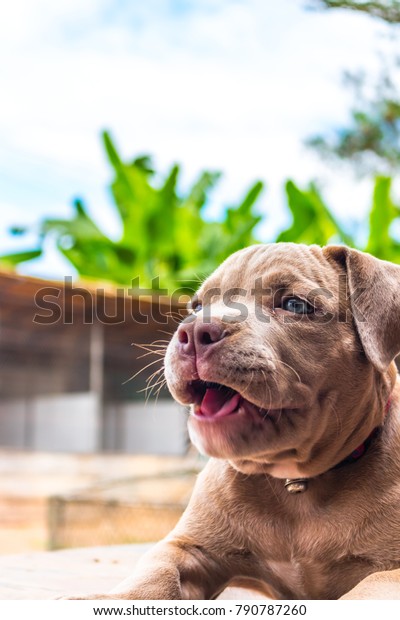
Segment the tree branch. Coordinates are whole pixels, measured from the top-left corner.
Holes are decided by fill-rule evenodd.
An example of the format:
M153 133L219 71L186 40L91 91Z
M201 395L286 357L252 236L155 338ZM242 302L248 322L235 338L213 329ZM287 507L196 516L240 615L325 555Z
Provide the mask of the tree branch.
M319 4L324 6L329 9L341 8L365 13L391 24L395 24L400 23L400 0L374 1L341 0L316 0Z

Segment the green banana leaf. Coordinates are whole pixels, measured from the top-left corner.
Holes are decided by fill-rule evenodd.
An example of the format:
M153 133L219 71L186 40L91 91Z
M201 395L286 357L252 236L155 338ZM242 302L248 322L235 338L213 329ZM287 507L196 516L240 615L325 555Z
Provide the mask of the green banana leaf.
M394 222L399 220L399 210L392 201L390 195L392 181L389 177L378 176L375 181L372 205L369 216L370 232L365 251L366 251L382 259L395 262L400 264L400 243L392 236L391 229Z
M185 194L179 190L180 167L173 165L163 179L156 175L150 157L145 155L128 162L123 161L110 135L104 131L103 138L104 148L112 169L113 177L110 187L116 214L120 220L122 233L118 240L111 239L99 227L91 216L82 200L74 200L71 218L44 218L34 229L38 235L38 249L0 256L0 265L13 269L20 263L42 256L44 242L49 238L54 240L59 251L74 267L82 277L101 281L108 280L122 286L129 286L136 277L139 287L159 286L171 290L178 288L195 289L199 280L203 279L230 254L259 240L256 226L267 217L258 207L263 185L261 181L254 183L238 204L228 207L218 221L210 221L205 218L204 211L211 193L221 176L219 172L203 171ZM286 187L287 204L292 217L290 225L277 235L276 242L285 241L324 245L331 242L342 243L357 247L355 239L331 212L314 182L304 189L299 188L292 180L287 180ZM400 244L395 235L395 225L400 220L400 209L391 199L391 179L387 177L376 177L370 216L368 242L358 247L384 259L400 263ZM30 229L18 225L13 232L23 235Z
M14 253L7 254L0 256L0 266L4 266L10 268L15 267L21 263L35 259L42 255L42 248L37 248L39 249L25 251Z
M278 242L295 242L300 243L324 245L330 242L343 242L350 246L354 245L354 240L342 227L325 204L315 184L311 183L307 190L302 190L296 186L294 182L290 180L286 184L286 190L288 205L292 215L292 222L290 226L279 234L276 240Z

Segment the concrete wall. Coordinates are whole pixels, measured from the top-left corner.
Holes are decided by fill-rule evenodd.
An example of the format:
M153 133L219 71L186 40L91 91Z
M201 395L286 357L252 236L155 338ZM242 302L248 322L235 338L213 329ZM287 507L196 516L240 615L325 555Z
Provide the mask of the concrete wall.
M186 426L187 414L184 409L172 401L164 399L155 403L123 403L116 405L109 405L105 410L105 449L113 451L128 453L179 455L185 453L187 446L187 435Z
M123 403L105 406L103 421L104 426L102 431L101 422L102 415L96 395L89 393L79 393L60 396L42 396L27 400L19 399L0 401L0 447L26 448L35 450L86 453L95 452L102 449L107 451L137 454L154 454L179 455L184 453L187 445L186 422L186 414L183 409L170 400L161 400L157 404L133 403Z
M96 450L98 443L99 424L98 403L96 396L89 393L83 393L58 396L44 396L33 398L28 400L18 399L0 402L0 446L24 448L29 448L35 450L84 452L92 452Z
M32 426L32 449L37 450L71 451L80 453L96 451L99 444L100 425L98 399L94 394L73 394L61 396L47 396L34 399L32 404L34 422Z
M26 401L20 399L0 401L0 446L19 448L24 447L27 442L28 428L28 409Z

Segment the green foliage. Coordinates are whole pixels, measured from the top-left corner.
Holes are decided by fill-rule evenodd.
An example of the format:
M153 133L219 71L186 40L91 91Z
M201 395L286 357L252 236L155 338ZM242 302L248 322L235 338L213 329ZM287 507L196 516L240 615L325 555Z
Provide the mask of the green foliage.
M321 196L315 185L311 184L306 190L302 190L295 186L292 181L288 181L286 185L288 204L292 214L292 223L290 227L278 235L277 241L301 242L308 244L315 243L319 245L324 245L328 243L342 243L370 253L379 258L400 264L400 244L396 237L395 230L395 224L400 224L400 209L391 199L391 177L377 176L375 182L367 230L363 227L362 232L367 233L367 242L363 244L358 243L355 235L348 232L343 227L333 216L329 208L325 205Z
M39 247L33 250L0 256L0 265L10 268L41 255L44 242L49 235L54 239L59 250L75 268L81 277L97 280L109 280L118 285L129 286L138 276L140 286L158 286L172 291L178 288L186 290L196 288L196 280L207 275L230 254L257 241L254 230L263 217L253 211L263 187L261 182L255 183L239 203L226 209L222 221L207 221L202 213L211 192L221 175L215 172L203 172L185 196L178 192L179 167L174 165L161 183L155 183L155 175L150 157L141 157L127 163L122 161L109 135L104 133L104 143L107 155L114 172L111 190L116 210L121 222L122 234L116 242L103 233L90 216L81 200L74 200L72 217L68 219L46 218L39 223ZM276 241L324 245L328 243L343 243L357 248L356 238L334 217L314 182L303 190L289 179L286 184L287 202L292 218L290 225L277 236ZM391 199L391 178L379 175L376 179L369 219L368 242L360 248L380 258L400 263L400 244L394 235L394 224L399 222L400 210ZM14 226L11 232L15 235L23 235L28 229Z
M38 249L34 250L31 250L14 253L7 254L0 256L0 265L6 268L13 268L23 262L29 261L36 258L40 257L42 253L42 249Z
M393 226L395 222L399 223L400 209L392 201L390 195L391 183L391 179L386 177L377 177L375 184L372 207L369 215L370 232L368 241L364 250L382 259L398 263L400 263L400 244L393 235Z
M355 74L345 74L345 83L352 89L355 104L350 113L350 119L348 125L338 129L330 136L317 135L308 140L307 144L318 151L321 155L330 158L334 158L351 163L359 174L394 174L397 170L400 163L400 99L399 94L388 72L385 70L376 83L369 81L363 73ZM391 70L398 71L398 65ZM367 95L371 90L375 94Z
M330 9L334 8L339 9L348 9L366 14L381 19L386 22L393 24L400 23L400 2L396 0L366 1L361 0L317 0L318 4Z
M353 245L353 239L345 231L335 218L330 210L325 204L315 184L311 183L306 191L299 189L290 179L286 184L286 191L289 208L292 214L292 224L288 229L280 233L277 238L277 242L293 242L323 245L331 241L343 242L349 245Z
M396 224L400 224L400 208L393 203L390 195L391 185L391 176L397 175L400 162L400 95L397 87L400 58L396 48L392 58L381 58L381 70L378 79L372 78L362 71L344 74L345 84L353 90L354 104L350 112L350 120L347 126L340 128L331 136L316 135L307 141L308 145L314 148L322 155L335 159L350 163L358 173L372 175L376 178L369 218L369 232L367 244L360 248L382 259L400 263L400 245L395 233ZM397 36L396 28L400 21L400 0L314 0L314 5L330 9L346 9L380 19L387 24L391 35Z
M400 0L363 1L359 0L314 0L314 5L329 9L344 9L381 19L386 25L389 37L393 35L394 44L392 54L385 53L380 55L380 69L378 78L373 77L364 71L344 72L345 84L352 91L354 103L350 111L350 118L346 125L338 128L332 135L315 135L305 142L320 154L333 160L349 162L358 173L372 175L396 175L400 160L400 95L396 85L399 81L400 57L395 43L398 36L397 28L400 21Z
M216 172L203 172L185 196L178 192L179 167L175 164L161 183L156 182L151 160L148 156L138 158L131 162L122 161L109 134L105 132L103 138L106 153L114 172L111 190L117 215L121 221L122 233L120 239L114 241L102 232L90 216L81 200L76 200L73 205L73 216L69 219L46 218L39 223L39 247L33 251L4 256L0 257L0 264L12 266L41 254L44 241L50 236L55 240L58 249L69 261L83 278L112 281L117 284L128 286L139 275L141 286L150 286L153 280L158 277L160 286L172 290L179 287L194 288L193 278L206 276L231 253L255 241L253 230L262 217L254 213L254 207L263 188L262 182L255 183L239 204L226 210L223 220L211 222L204 219L203 212L211 192L221 175ZM20 235L28 231L21 227L14 227L12 233Z

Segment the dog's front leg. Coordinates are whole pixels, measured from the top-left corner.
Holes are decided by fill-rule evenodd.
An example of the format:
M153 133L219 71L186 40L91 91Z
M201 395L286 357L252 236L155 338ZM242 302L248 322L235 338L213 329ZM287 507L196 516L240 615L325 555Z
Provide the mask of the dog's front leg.
M343 596L342 595L341 600L358 600L379 599L381 600L400 599L400 569L395 569L397 570L377 572L370 575L364 579L351 590Z
M132 575L107 594L97 594L79 597L73 599L97 599L154 600L175 600L190 599L207 600L212 598L222 590L224 586L229 580L230 576L225 574L220 562L215 561L204 549L186 539L181 538L175 538L171 536L160 542L140 559Z

